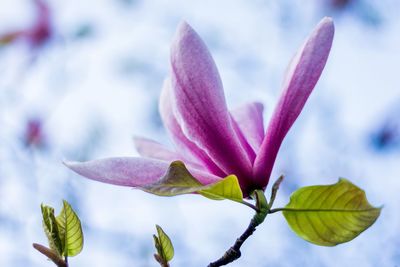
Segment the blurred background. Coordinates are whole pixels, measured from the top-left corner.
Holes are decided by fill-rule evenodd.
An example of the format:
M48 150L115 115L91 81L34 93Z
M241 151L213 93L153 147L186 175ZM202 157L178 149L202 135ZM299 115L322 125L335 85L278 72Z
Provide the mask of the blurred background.
M220 257L245 229L253 213L249 208L229 201L214 202L198 196L187 195L174 198L160 198L133 189L92 182L76 175L62 164L63 160L85 160L115 156L136 156L132 138L136 135L149 137L171 146L158 114L158 99L162 83L169 71L169 46L179 21L186 20L202 36L214 57L223 81L228 105L233 108L248 101L261 101L265 106L264 116L267 123L278 97L285 68L299 46L322 17L331 16L335 19L336 32L331 54L324 72L306 107L283 144L274 169L273 180L283 173L286 177L278 196L276 207L286 204L292 191L301 186L333 183L343 176L365 189L372 205L385 205L381 216L375 224L352 242L329 248L312 245L300 239L290 230L281 214L270 215L243 247L241 259L229 266L397 266L400 262L400 86L399 82L400 46L399 2L394 0L239 1L224 0L183 1L105 0L67 1L45 0L0 0L0 266L54 266L31 247L33 242L48 244L41 225L40 203L48 204L60 211L63 198L70 202L82 220L86 244L80 256L70 259L70 266L157 266L152 255L154 251L152 236L157 222L169 234L175 246L175 256L171 266L203 266Z

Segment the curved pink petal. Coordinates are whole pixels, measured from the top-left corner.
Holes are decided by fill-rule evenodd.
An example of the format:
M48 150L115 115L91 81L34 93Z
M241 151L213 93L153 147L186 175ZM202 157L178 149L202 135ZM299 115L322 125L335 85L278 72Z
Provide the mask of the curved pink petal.
M288 69L283 85L283 92L275 109L271 119L259 153L255 161L253 172L255 178L261 187L265 187L267 184L278 152L281 144L287 133L299 115L301 111L319 78L326 63L329 54L333 39L334 31L334 26L331 18L324 18L317 26L293 59Z
M243 147L233 128L230 115L226 106L222 85L217 69L213 60L204 43L193 29L187 23L182 23L177 32L175 39L171 48L171 61L172 71L171 80L173 95L174 106L176 107L176 115L183 132L191 140L204 150L221 169L227 174L233 174L237 175L242 186L247 182L246 179L251 176L251 157Z
M263 112L263 104L256 102L252 102L239 107L235 109L230 111L240 130L246 140L253 150L257 153L260 147L264 137Z
M251 163L253 163L255 159L256 155L255 151L254 150L250 145L248 141L244 135L243 134L238 124L234 119L232 115L233 114L230 114L232 127L240 143L247 155Z
M183 132L175 116L174 111L172 104L173 104L171 93L171 87L170 80L166 79L164 83L160 97L159 108L161 117L164 125L168 131L170 136L177 147L179 153L183 155L189 161L194 163L198 163L209 169L212 173L221 177L225 177L226 175L211 159L206 153L193 142L188 139Z
M136 187L153 183L160 179L166 172L170 164L169 162L152 159L133 157L116 157L96 160L85 162L65 162L65 165L77 173L87 178L101 182L111 184L123 186ZM219 181L221 178L211 174L188 167L193 176L203 184L209 184Z
M157 142L147 138L134 136L134 144L136 148L136 149L140 156L167 161L169 161L182 160L182 156L181 156L177 153L171 150L170 150L163 145Z
M201 170L206 168L198 163L191 162L187 157L185 157L167 148L163 145L153 140L147 138L135 136L134 139L134 143L137 150L140 156L170 162L178 160L183 161L187 166L191 166L195 168Z

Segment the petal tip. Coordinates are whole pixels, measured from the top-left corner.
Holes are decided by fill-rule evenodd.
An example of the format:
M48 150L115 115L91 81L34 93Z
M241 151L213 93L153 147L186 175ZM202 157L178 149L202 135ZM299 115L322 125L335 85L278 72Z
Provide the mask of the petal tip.
M256 108L257 109L262 113L264 110L264 104L260 102L254 102L254 104Z
M62 162L62 164L68 167L71 162L72 161L65 160L60 161Z
M177 40L183 39L185 36L189 36L195 32L193 28L184 20L179 23L179 24L176 31L175 38Z
M331 35L335 34L334 33L334 22L332 18L333 17L324 17L319 23L317 27L318 31L323 31Z
M333 24L333 18L328 16L325 16L321 21L321 23Z
M75 170L78 165L82 163L80 162L74 161L62 160L62 164L69 168L70 169L74 171L77 171Z
M188 29L192 29L192 28L186 20L182 20L179 24L178 27L178 31Z

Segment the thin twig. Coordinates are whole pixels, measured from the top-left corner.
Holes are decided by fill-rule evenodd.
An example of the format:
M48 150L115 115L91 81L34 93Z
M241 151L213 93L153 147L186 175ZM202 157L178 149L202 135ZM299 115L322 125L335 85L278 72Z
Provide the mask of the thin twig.
M169 263L157 254L154 254L154 257L158 263L159 263L161 267L170 267Z
M254 205L248 202L243 200L241 203L240 201L240 203L245 205L251 208L257 212L259 212L259 209Z
M240 248L247 239L248 238L253 234L256 229L257 225L256 220L253 218L250 223L246 230L236 241L233 246L229 248L221 258L209 264L208 267L217 267L225 265L230 263L240 258L241 254Z
M217 267L221 266L226 265L236 260L241 257L241 253L240 249L243 244L255 231L257 226L261 224L269 213L272 213L283 210L281 209L271 209L277 194L280 185L283 180L283 175L277 179L272 188L271 196L269 204L265 197L263 190L255 190L253 193L253 197L256 201L256 205L243 201L242 203L254 209L256 212L249 225L245 231L236 241L233 246L228 249L221 258L209 264L208 267Z
M262 190L254 190L254 198L256 199L256 203L255 207L256 209L256 213L251 220L249 225L245 231L236 241L233 246L228 249L221 258L209 264L208 267L217 267L225 265L230 263L236 260L241 257L241 253L240 249L243 244L255 231L257 226L261 224L264 220L268 213L269 207L268 203Z
M33 243L33 247L41 253L46 256L52 261L59 267L68 267L68 263L67 263L59 256L54 252L48 248L42 245L35 243Z

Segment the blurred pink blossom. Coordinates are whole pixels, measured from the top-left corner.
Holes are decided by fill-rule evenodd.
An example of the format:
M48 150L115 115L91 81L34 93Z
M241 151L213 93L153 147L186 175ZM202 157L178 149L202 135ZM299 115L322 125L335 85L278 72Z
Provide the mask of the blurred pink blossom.
M0 35L0 44L9 44L14 42L18 40L22 40L28 43L31 47L36 48L42 45L51 38L53 30L52 29L51 17L51 13L49 8L46 2L42 0L34 0L37 12L36 19L31 25L24 29L13 31L8 32Z
M38 147L39 148L43 148L46 144L46 138L43 131L43 123L41 119L37 118L32 118L27 121L25 128L25 131L23 136L23 140L25 144L25 145L30 146Z

